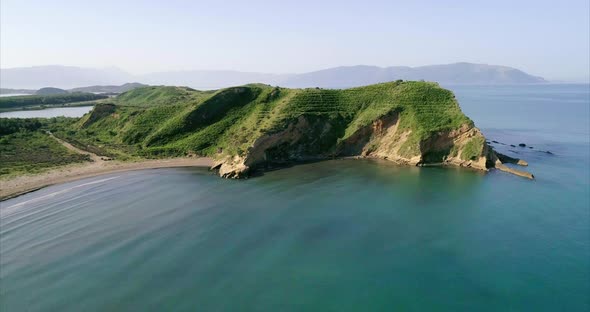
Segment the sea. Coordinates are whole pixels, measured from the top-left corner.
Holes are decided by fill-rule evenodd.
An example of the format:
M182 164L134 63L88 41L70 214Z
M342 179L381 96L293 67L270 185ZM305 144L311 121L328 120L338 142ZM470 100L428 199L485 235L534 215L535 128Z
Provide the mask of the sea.
M525 169L535 174L535 181L496 171L484 173L462 169L402 167L380 160L335 160L298 165L245 180L224 180L203 168L157 169L110 174L45 188L0 203L0 311L590 311L590 84L548 84L516 86L444 86L453 90L464 112L481 128L495 149L530 163Z

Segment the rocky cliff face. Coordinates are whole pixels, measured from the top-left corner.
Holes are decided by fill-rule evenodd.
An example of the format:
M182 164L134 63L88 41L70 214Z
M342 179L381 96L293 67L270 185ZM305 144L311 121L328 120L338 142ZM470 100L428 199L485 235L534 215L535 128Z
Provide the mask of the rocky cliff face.
M414 146L407 144L412 130L400 128L400 113L392 112L377 119L370 124L359 129L345 140L340 140L325 136L331 133L332 123L324 123L317 119L301 116L283 131L259 137L244 156L227 157L218 160L214 167L218 169L220 176L227 178L245 178L254 170L288 163L342 157L378 158L405 165L443 165L465 167L486 171L495 165L497 159L479 129L466 123L456 130L437 132ZM333 143L329 148L319 149L319 146L325 145L328 141Z

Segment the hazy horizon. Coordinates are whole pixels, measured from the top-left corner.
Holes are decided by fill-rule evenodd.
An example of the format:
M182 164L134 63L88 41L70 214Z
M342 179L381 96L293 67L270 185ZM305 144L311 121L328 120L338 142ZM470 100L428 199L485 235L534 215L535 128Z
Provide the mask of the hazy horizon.
M258 1L228 4L200 1L189 3L174 1L163 3L148 1L119 3L111 0L99 2L79 1L57 1L51 2L6 0L1 3L1 25L0 68L58 65L92 68L117 68L135 75L157 72L192 70L225 70L277 74L309 72L333 67L363 65L383 67L400 66L412 67L463 62L509 66L552 81L588 81L590 77L590 7L588 1L570 1L567 6L556 6L550 1L493 2L455 1L443 4L428 0L419 4L402 2L372 1L361 3L325 2L318 4L308 1L281 3Z

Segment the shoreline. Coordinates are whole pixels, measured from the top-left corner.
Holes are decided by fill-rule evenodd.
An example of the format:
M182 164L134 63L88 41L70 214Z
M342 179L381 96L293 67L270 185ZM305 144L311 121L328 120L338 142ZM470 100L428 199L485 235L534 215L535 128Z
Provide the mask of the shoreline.
M0 201L4 201L49 186L102 175L113 173L147 169L190 167L205 167L210 168L213 164L213 159L205 157L197 158L176 158L149 160L145 160L133 162L109 161L92 162L83 164L74 164L49 170L38 174L16 176L5 180L0 180Z

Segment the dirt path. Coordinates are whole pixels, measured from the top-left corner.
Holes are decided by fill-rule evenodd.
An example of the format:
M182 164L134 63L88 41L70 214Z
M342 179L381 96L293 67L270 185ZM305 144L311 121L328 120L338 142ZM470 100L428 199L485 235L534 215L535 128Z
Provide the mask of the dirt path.
M103 162L104 160L99 156L93 153L86 151L80 149L63 140L56 137L49 131L47 131L47 134L69 150L79 154L87 155L95 162Z

